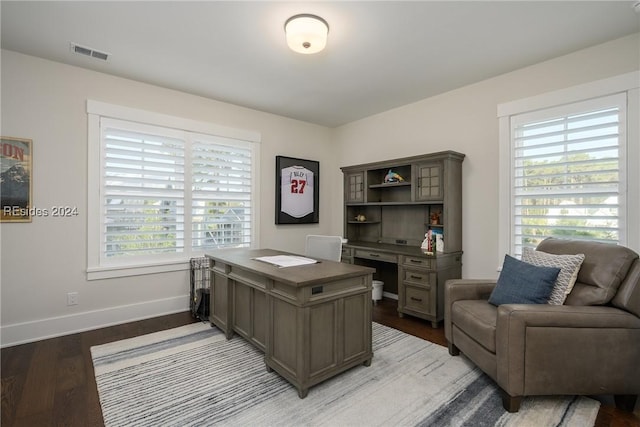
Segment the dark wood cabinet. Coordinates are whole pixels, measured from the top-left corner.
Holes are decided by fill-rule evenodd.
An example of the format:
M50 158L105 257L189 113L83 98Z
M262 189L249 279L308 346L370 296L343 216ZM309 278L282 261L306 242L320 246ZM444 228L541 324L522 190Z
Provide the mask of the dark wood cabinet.
M461 277L462 237L462 170L463 154L451 151L436 153L344 167L344 237L348 239L343 249L343 262L374 266L377 270L375 278L385 281L385 292L398 296L398 315L408 314L431 320L434 326L443 318L443 286L447 279ZM441 236L439 250L427 254L420 248L428 229Z

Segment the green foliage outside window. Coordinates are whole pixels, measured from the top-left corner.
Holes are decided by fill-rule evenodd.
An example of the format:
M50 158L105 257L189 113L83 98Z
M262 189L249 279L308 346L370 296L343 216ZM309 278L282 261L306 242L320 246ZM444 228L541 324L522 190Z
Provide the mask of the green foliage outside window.
M617 159L598 159L585 153L569 155L558 160L525 160L520 179L523 187L516 198L521 220L520 226L523 245L534 246L546 237L575 238L584 239L618 241L617 205L610 205L605 203L610 196L612 188L616 188L619 180ZM589 192L610 193L607 195L594 195ZM614 211L614 216L606 212L607 208ZM547 193L547 197L541 197L540 193ZM532 192L531 196L527 197L527 192ZM602 216L611 218L597 218Z

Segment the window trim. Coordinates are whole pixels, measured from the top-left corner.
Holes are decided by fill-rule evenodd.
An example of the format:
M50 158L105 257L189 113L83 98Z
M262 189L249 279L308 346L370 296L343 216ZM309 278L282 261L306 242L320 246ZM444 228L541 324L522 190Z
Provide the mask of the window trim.
M100 203L100 192L94 190L101 187L100 171L101 167L101 152L100 117L129 121L198 133L242 140L253 143L252 177L256 177L252 190L252 209L255 213L252 217L252 247L259 247L260 179L260 150L261 134L254 131L232 128L210 123L101 102L94 100L87 100L86 108L88 120L87 217L87 280L93 280L151 274L189 269L189 256L177 254L175 258L165 260L141 262L129 265L100 265L100 211L98 207Z
M513 174L511 168L512 147L511 142L511 116L575 103L618 93L626 93L627 101L626 158L621 160L625 163L620 166L626 170L626 182L621 183L621 192L626 190L626 211L624 215L627 220L620 230L625 236L626 246L640 252L640 224L629 219L640 217L640 172L637 167L629 167L640 163L640 122L636 118L640 116L640 70L629 73L510 102L499 104L497 108L499 140L498 225L498 271L500 271L502 260L505 254L510 254L512 245L512 220L511 209ZM508 223L508 227L500 226Z

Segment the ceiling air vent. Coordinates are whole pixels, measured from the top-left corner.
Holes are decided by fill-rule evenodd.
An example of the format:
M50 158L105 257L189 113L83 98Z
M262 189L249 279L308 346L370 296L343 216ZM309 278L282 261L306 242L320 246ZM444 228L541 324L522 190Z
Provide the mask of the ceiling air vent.
M71 51L78 54L91 57L105 61L107 60L110 54L103 52L84 46L82 46L72 42L70 46Z

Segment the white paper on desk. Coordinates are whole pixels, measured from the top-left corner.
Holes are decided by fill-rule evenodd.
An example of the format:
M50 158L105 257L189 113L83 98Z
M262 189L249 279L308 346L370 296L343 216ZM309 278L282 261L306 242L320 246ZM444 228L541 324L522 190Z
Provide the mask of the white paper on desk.
M274 256L270 256L258 257L254 259L281 267L287 267L298 266L316 263L317 260L300 256L282 255L278 255Z

